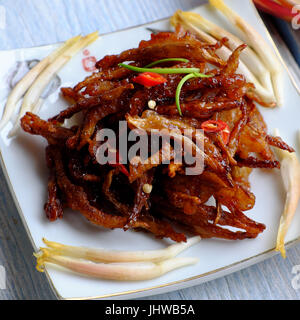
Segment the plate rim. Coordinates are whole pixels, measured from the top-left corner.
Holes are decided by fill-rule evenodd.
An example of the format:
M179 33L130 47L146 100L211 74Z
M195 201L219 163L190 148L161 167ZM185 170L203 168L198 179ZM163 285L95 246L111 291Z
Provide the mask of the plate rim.
M185 287L191 287L206 282L206 280L202 281L200 279L204 279L214 274L221 273L216 279L231 273L229 270L235 267L242 266L235 271L241 270L255 264L263 261L269 258L279 254L274 247L258 254L219 268L194 276L183 279L162 284L139 289L125 291L101 295L82 297L62 297L54 285L52 280L46 268L43 274L45 274L51 289L58 299L63 300L96 300L112 298L121 298L127 296L128 299L133 299L139 296L132 297L142 292L144 293L152 290L156 291L161 289L170 287L172 289L163 291L166 292L171 292L176 290L180 290L180 288L172 287L174 286L194 281L200 280L199 282ZM0 149L0 164L9 190L28 237L35 251L38 249L35 244L15 193L2 155L2 151ZM300 96L300 87L281 55L279 50L265 24L258 12L254 4L253 0L248 0L253 9L257 19L261 22L267 37L271 44L276 54L287 73L291 81L299 96ZM169 19L171 16L148 22L101 34L100 37L131 30ZM60 44L63 41L55 43L29 47L4 50L1 50L1 52L17 51L22 50L43 48ZM300 237L299 237L285 243L286 249L288 249L294 246L300 242ZM140 296L143 297L164 293L162 292L153 292L153 293ZM194 7L188 10L192 10L207 5L205 2L204 4Z

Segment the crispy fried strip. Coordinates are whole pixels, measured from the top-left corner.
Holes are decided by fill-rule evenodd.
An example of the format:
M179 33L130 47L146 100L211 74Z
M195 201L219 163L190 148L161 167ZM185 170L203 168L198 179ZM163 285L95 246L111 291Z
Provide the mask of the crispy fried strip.
M21 126L23 130L31 134L36 135L40 135L44 137L44 138L48 140L49 144L58 145L64 145L68 138L74 135L73 134L72 130L63 127L57 126L55 124L45 121L41 119L37 116L29 112L27 112L21 120Z
M96 72L91 75L87 77L82 81L77 84L72 90L76 93L80 92L85 88L95 83L98 84L99 82L106 81L110 81L123 79L133 74L133 72L129 70L122 67L114 67L101 72ZM138 63L137 63L132 64L139 67L143 65Z
M69 172L73 178L79 181L92 182L99 182L102 180L100 176L94 174L90 174L86 172L85 171L82 167L82 165L79 159L74 157L71 157L68 163L68 166Z
M239 142L240 134L243 129L247 123L248 121L248 112L247 107L244 102L244 104L241 107L241 113L242 113L240 118L236 123L233 129L230 134L228 145L228 148L231 156L234 157L235 154L237 150Z
M221 98L216 101L212 102L204 102L200 100L194 100L189 102L183 103L180 105L183 116L188 117L192 117L202 119L208 118L212 116L216 112L233 109L239 107L243 104L243 100L234 100L225 98ZM159 106L155 109L159 114L170 115L178 115L177 105L169 105L167 106Z
M236 158L237 162L237 165L241 167L258 168L267 168L271 169L276 168L280 169L280 162L276 160L257 159L257 158L251 156L247 157L249 158L243 159L237 156Z
M199 235L203 238L213 238L211 237L233 240L240 240L248 238L255 238L260 231L258 229L254 230L252 228L251 232L245 231L246 232L238 231L234 232L227 229L221 227L210 222L208 222L206 218L200 215L186 215L179 212L175 209L171 210L165 210L161 209L159 212L166 216L171 220L176 221L186 226L188 230L194 233ZM216 216L214 213L214 219Z
M148 131L147 132L151 133L151 130L156 130L169 129L171 135L171 131L177 130L181 130L185 129L195 133L196 137L201 141L205 140L205 147L209 149L209 148L213 148L216 152L214 154L214 158L205 152L204 152L197 147L197 151L200 157L204 157L205 163L213 169L220 172L224 172L225 170L222 164L216 160L215 156L218 156L217 149L210 144L208 139L203 136L200 132L196 132L193 128L186 124L182 121L173 119L169 119L158 114L157 113L148 111L145 118L133 117L127 115L126 119L128 123L131 128L137 128ZM184 138L189 139L186 137L180 134L181 139ZM176 138L174 132L172 132L172 137Z
M143 215L139 217L139 219L134 224L135 229L136 228L142 228L152 233L158 238L162 238L167 237L177 242L184 242L186 241L186 237L183 233L175 232L170 223L166 221L159 219L149 215Z
M70 181L66 174L60 149L54 146L50 146L48 150L53 160L56 171L58 185L64 196L67 206L72 209L80 212L90 221L95 224L108 228L123 228L127 221L126 217L119 216L108 214L103 211L98 209L90 204L87 195L82 187L74 184Z
M236 209L243 211L253 208L255 201L255 197L243 184L233 181L234 185L228 188L227 181L221 176L216 173L205 170L200 176L176 176L174 179L164 178L162 182L165 192L171 199L174 198L173 192L179 192L177 195L177 200L181 203L180 195L183 193L200 198L202 203L204 203L212 196L223 205L229 208Z
M266 142L267 140L268 144L274 147L276 147L280 149L285 150L291 153L296 151L281 139L283 138L276 136L276 137L269 135L266 136Z
M230 152L230 150L227 145L225 145L224 141L221 134L219 133L211 135L210 135L212 140L217 147L221 150L223 156L224 156L227 158L223 160L228 162L231 166L235 166L236 165L236 161L233 157Z
M124 84L122 84L119 86L110 90L104 92L96 96L91 96L87 98L83 97L80 97L77 101L77 103L83 108L81 109L87 108L91 108L98 105L112 102L119 98L126 90L130 90L134 89L134 87L132 83L128 83L127 79Z
M143 61L145 65L153 61L165 58L185 58L190 60L205 61L217 66L221 66L225 64L223 60L215 56L212 56L208 51L207 44L204 44L194 38L187 36L180 38L170 31L151 36L151 40L147 41L141 41L138 48L127 50L118 55L110 55L106 56L101 60L96 63L96 67L101 71L106 70L109 68L116 66L120 63L127 61L133 61L138 62Z
M219 215L218 224L224 226L229 226L243 229L251 233L257 233L262 232L266 227L262 224L256 222L249 218L239 210L232 208L230 213L224 210L220 210ZM197 203L196 201L195 206L195 210L194 214L189 216L189 220L192 225L197 225L201 219L207 222L215 222L218 215L218 209L215 207ZM179 214L178 209L183 209L186 196L184 196L180 202L180 197L183 195L178 194L178 198L170 203L171 204L161 203L162 199L157 197L153 199L158 206L162 206L162 210L170 211L170 215L173 212ZM173 205L175 207L170 207Z
M192 195L180 192L168 192L168 189L166 192L168 196L168 199L175 207L183 209L184 214L192 215L196 213L197 209L197 206L201 204L201 201L199 197L193 196Z
M131 162L130 160L129 171L129 182L131 183L135 181L136 179L140 178L148 171L153 168L158 166L163 163L165 163L171 161L174 157L174 152L172 147L167 143L165 143L159 151L144 161L143 162L141 158L135 160L138 160L136 164L133 158Z
M62 111L57 115L49 119L48 120L48 121L56 123L63 123L65 119L69 119L75 114L81 111L82 109L82 108L79 104L75 103L74 103L66 109Z
M114 174L116 174L118 170L111 170L108 174L103 185L103 191L109 201L111 201L118 210L118 211L122 213L127 222L124 228L141 228L148 231L152 233L157 237L161 238L168 237L177 242L186 241L184 234L175 232L169 223L165 221L159 220L154 217L144 213L142 215L138 214L133 220L130 214L131 211L129 206L120 202L115 197L110 190L110 188ZM144 202L145 198L141 201Z
M114 206L125 218L126 216L126 224L127 222L130 211L129 205L120 202L113 193L110 189L111 187L114 175L120 174L118 169L113 169L108 172L104 180L104 182L102 186L102 190L105 196Z
M47 217L50 221L54 221L58 218L62 218L63 216L63 208L62 201L59 194L59 189L57 184L56 173L54 167L53 158L52 160L50 154L48 151L49 146L46 149L46 162L49 170L48 187L48 197L47 201L44 206L44 209Z
M78 139L79 143L78 141L77 150L78 150L82 149L87 143L91 142L90 140L92 136L95 131L95 128L98 122L105 118L106 116L110 115L119 111L119 107L116 102L106 105L104 105L96 106L89 110L87 112L82 123L82 127L79 134Z
M144 190L144 185L147 184L152 185L152 184L154 177L154 169L150 170L152 171L147 171L144 175L136 180L136 184L134 202L132 210L129 219L129 224L130 226L133 222L137 221L143 208L146 207L147 210L147 202L148 201L150 197L150 193L145 193Z

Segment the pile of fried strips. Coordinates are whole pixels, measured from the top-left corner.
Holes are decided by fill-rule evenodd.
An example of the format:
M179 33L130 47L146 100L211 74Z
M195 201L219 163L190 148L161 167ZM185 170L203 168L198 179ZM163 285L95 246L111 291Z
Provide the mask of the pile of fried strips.
M167 237L177 242L186 241L185 233L199 235L203 238L243 239L254 238L265 229L265 225L249 218L243 212L252 209L255 203L255 195L250 191L249 176L253 168L264 168L271 169L280 167L271 147L276 147L291 152L295 151L278 137L268 135L266 125L254 102L265 104L257 99L252 83L247 83L244 76L236 73L239 62L239 56L246 45L239 46L225 62L214 52L225 44L226 38L212 46L201 41L189 34L178 30L174 32L163 32L151 35L150 41L141 41L138 48L127 50L117 55L108 55L96 63L97 71L72 88L61 88L62 96L70 103L69 107L47 121L40 119L37 115L28 112L21 120L22 129L30 134L43 136L47 141L46 162L50 173L48 183L48 199L44 208L50 222L63 217L64 208L70 208L79 212L92 223L110 229L117 228L148 231L159 238ZM180 130L188 128L192 130L203 128L203 122L212 121L226 123L230 133L227 140L218 132L204 131L204 171L199 175L185 176L185 163L179 165L172 162L174 154L166 155L161 148L159 155L151 155L161 160L168 156L171 164L130 162L125 165L100 165L96 158L96 153L99 143L96 138L98 130L110 127L118 136L127 133L119 132L118 122L126 119L129 129L169 129L175 127ZM182 86L180 97L181 117L175 102L176 89L184 74L163 74L165 81L154 86L145 86L135 82L136 72L123 67L120 63L126 62L135 67L143 67L158 60L168 58L185 58L180 61L161 62L160 68L196 68L211 77L193 77ZM80 123L69 128L64 124L77 113L81 113ZM156 107L149 110L149 101L155 101ZM214 205L207 205L209 199L214 199ZM145 191L145 185L153 187Z

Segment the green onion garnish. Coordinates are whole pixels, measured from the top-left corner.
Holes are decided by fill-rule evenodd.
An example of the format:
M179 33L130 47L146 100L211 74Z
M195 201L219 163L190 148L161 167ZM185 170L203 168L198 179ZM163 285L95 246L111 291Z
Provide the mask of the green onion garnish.
M180 95L182 87L186 81L190 79L199 77L204 78L212 77L212 75L208 75L198 72L201 70L198 68L150 68L150 67L158 64L163 62L172 61L176 61L189 62L189 60L182 58L169 58L165 59L161 59L149 64L143 68L125 64L123 63L119 63L118 66L126 68L132 71L139 72L151 72L161 74L188 74L182 78L177 87L175 96L175 100L178 111L181 117L182 113L180 105Z
M145 68L149 68L158 64L166 62L173 62L171 61L178 62L185 62L185 63L189 62L189 60L184 58L165 58L167 59L163 59L155 61L145 66Z
M130 65L124 64L125 63L120 63L119 66L122 67L126 68L132 71L139 72L151 72L161 74L182 74L189 73L187 74L194 73L199 73L200 69L198 68L142 68Z
M195 73L191 73L182 78L177 87L175 96L175 100L178 111L180 116L182 116L182 113L180 105L180 95L182 87L186 81L192 78L196 78L198 77L205 78L212 77L212 75L207 75L197 72L193 72Z

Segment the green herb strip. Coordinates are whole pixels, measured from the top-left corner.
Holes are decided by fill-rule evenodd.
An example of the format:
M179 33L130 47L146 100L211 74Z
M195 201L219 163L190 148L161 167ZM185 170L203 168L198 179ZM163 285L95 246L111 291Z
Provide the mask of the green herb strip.
M120 63L119 66L122 67L126 68L132 71L139 72L151 72L161 74L174 74L197 73L201 70L198 68L142 68L130 65L124 64L125 63Z
M165 58L167 59L163 59L155 61L145 66L145 68L149 68L161 63L168 62L173 62L171 61L178 62L184 62L186 63L190 61L188 59L180 58Z
M206 78L211 77L211 75L207 75L200 73L196 72L198 73L193 73L189 74L182 78L177 87L175 96L175 100L178 111L180 116L182 116L182 113L180 105L180 96L181 90L185 82L189 80L189 79L201 77L202 78Z

